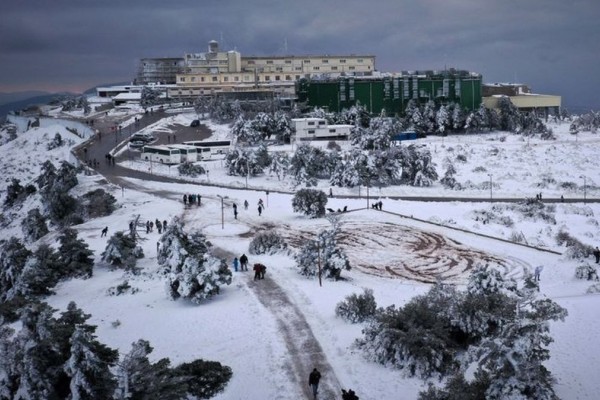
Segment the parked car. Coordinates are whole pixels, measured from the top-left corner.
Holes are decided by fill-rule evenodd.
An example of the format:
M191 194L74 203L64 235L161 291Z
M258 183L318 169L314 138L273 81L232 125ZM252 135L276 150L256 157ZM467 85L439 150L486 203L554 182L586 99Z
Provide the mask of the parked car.
M129 142L129 147L134 148L140 148L146 145L146 143L145 141L137 140L133 140Z
M200 121L197 119L196 119L191 122L190 127L198 127L200 125Z
M137 133L133 135L132 135L129 140L130 142L141 141L145 143L149 143L154 141L156 139L150 134Z

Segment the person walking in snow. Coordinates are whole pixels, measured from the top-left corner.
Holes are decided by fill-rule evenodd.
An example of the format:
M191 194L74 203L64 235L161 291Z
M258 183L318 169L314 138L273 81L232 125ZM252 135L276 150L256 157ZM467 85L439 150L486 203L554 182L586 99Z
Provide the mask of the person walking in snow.
M106 227L102 229L101 233L101 237L105 237L107 234L108 230L108 226L106 226Z
M248 271L247 267L248 261L248 257L243 253L239 260L240 262L242 272L243 271Z
M321 378L321 373L316 369L318 368L314 368L312 372L310 373L309 378L309 385L312 389L315 400L317 396L319 383Z
M249 205L248 201L246 199L244 202L244 209L247 210Z
M598 263L600 262L600 250L597 246L593 252L594 257L595 255L595 262Z
M261 275L261 269L260 264L256 263L257 264L254 264L253 270L255 274L254 276L254 280L259 280Z
M258 207L258 215L261 216L262 212L262 207L260 204Z
M235 257L233 261L233 265L234 269L235 272L239 272L238 271L239 262L237 257Z
M263 264L259 264L259 279L264 279L264 278L266 271L267 267Z
M534 273L534 280L536 281L540 281L540 276L542 269L543 271L543 266L541 265L539 265L535 268Z

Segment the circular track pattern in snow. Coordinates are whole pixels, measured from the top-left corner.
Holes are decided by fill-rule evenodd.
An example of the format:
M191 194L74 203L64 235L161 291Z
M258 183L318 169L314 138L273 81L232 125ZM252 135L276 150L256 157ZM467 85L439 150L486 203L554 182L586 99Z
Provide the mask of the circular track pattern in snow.
M479 264L492 264L504 270L505 275L521 275L525 263L516 259L503 259L469 247L440 234L391 223L351 222L344 222L337 238L338 244L348 256L352 267L362 272L380 277L404 279L428 283L434 283L438 278L450 283L462 283L472 268ZM287 231L281 232L289 245L296 248L302 247L306 242L307 237L314 237L314 233L307 231Z

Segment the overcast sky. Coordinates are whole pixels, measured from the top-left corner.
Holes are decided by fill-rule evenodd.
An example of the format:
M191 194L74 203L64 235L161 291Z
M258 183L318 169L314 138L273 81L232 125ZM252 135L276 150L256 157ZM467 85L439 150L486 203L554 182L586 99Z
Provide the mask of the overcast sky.
M138 59L142 57L180 57L186 52L205 52L209 40L216 39L223 50L237 49L242 55L367 54L376 55L376 68L381 71L394 71L453 67L482 73L484 82L520 82L530 84L535 92L562 95L564 106L600 109L600 0L233 0L13 0L3 2L0 11L0 92L37 89L82 91L99 84L128 81L134 79Z

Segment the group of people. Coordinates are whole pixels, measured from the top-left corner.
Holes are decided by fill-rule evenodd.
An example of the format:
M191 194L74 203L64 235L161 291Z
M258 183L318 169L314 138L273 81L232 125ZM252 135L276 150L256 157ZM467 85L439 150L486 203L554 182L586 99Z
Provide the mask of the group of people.
M163 230L165 230L167 226L167 222L165 219L161 224L161 221L157 219L154 222L150 220L149 219L146 223L146 233L148 233L153 232L155 225L157 229L159 234L161 234Z
M238 272L238 268L242 271L248 271L248 266L247 268L248 262L248 258L244 253L239 259L239 261L237 257L233 259L233 267L235 272Z
M115 165L115 157L109 153L106 153L105 156L106 162L110 165Z
M184 194L183 197L183 201L184 205L195 205L200 206L201 204L202 196L199 194Z
M373 203L372 206L373 209L380 210L381 212L382 208L382 201L380 201Z

